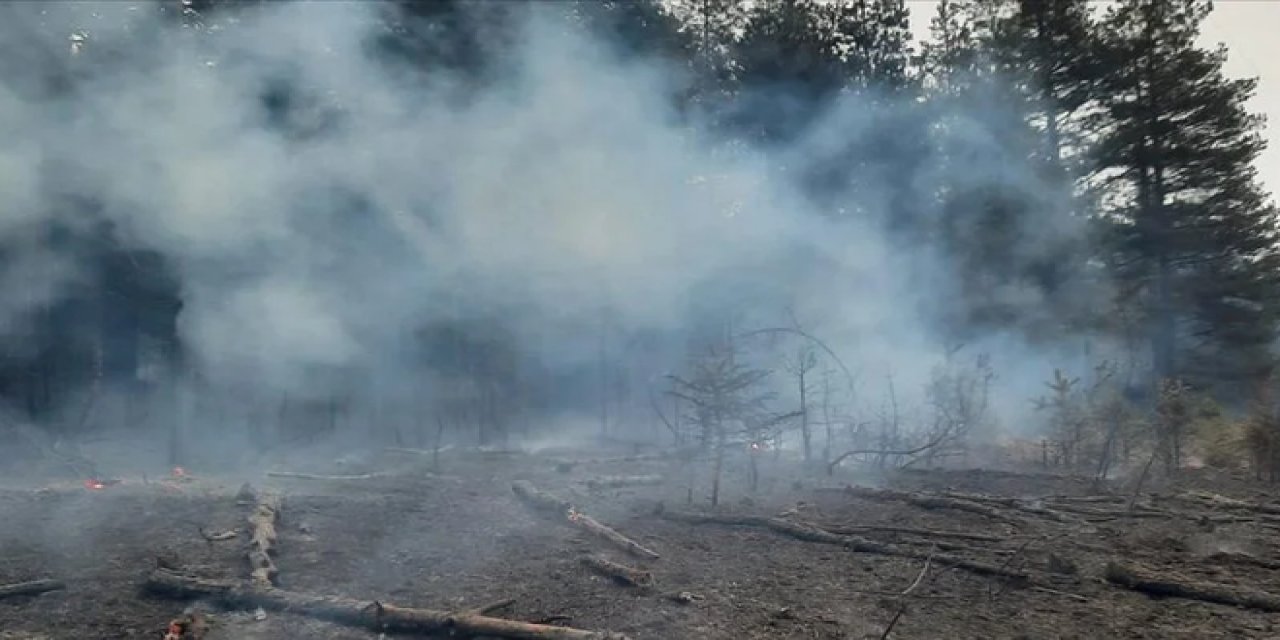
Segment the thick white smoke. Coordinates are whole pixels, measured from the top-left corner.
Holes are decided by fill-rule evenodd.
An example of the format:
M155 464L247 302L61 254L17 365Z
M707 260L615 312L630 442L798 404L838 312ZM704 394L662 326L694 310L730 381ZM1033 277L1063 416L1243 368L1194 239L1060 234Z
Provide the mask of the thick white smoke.
M384 383L413 394L408 340L415 329L432 320L497 313L547 365L588 361L598 349L590 330L606 312L614 328L672 333L697 323L693 312L711 300L755 305L759 324L785 324L789 312L832 345L862 376L866 398L878 398L890 371L905 404L921 388L942 352L942 340L921 321L922 310L948 304L949 268L930 247L895 247L878 229L887 198L869 181L845 196L848 207L872 214L835 219L805 200L778 165L829 151L827 141L876 126L875 111L895 109L893 102L842 101L804 141L768 156L713 147L674 112L670 98L675 71L655 61L619 60L605 44L531 10L493 84L462 101L464 79L441 71L424 80L395 73L368 44L380 27L372 3L265 3L216 33L196 34L171 26L158 37L134 38L162 30L152 11L106 1L86 7L72 19L49 17L48 47L66 47L64 26L85 29L88 39L73 62L85 68L86 80L73 92L33 103L0 91L0 169L1 231L47 216L59 193L90 193L127 241L162 252L177 263L184 301L178 328L204 379L218 385L324 396L352 380L318 382L308 374L317 367L351 368L366 387ZM978 156L962 166L930 158L916 179L922 192L979 175L1035 185L1006 158ZM1016 371L1008 404L1023 409L1030 379L1054 366L1011 338L992 337L997 369ZM262 94L273 86L286 86L309 103L282 125L263 111ZM37 302L6 286L4 318ZM32 255L32 267L62 283L69 275ZM32 25L16 21L0 27L0 35ZM105 63L107 57L137 58L139 65Z

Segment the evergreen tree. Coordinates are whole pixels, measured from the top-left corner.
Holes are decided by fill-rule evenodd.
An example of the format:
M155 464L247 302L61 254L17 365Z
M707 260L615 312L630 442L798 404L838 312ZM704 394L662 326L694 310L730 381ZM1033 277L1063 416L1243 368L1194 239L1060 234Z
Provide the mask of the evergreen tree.
M1226 49L1206 50L1195 46L1201 24L1212 8L1206 0L1126 0L1109 11L1103 23L1105 133L1097 148L1098 169L1109 181L1109 218L1113 221L1119 249L1117 277L1145 313L1151 329L1154 374L1159 377L1186 377L1206 385L1210 375L1224 383L1260 379L1271 367L1270 344L1275 335L1277 282L1276 215L1258 184L1253 163L1264 147L1259 118L1248 113L1244 105L1254 92L1256 80L1229 80L1222 75Z

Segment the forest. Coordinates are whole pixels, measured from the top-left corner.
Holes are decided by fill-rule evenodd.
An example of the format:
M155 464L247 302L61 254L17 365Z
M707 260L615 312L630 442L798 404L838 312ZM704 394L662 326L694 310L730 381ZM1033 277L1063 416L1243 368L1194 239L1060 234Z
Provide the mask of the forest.
M1226 76L1227 47L1202 44L1209 0L941 0L920 34L906 0L107 0L0 3L0 626L2 640L100 638L360 640L398 635L569 640L783 638L1274 637L1280 466L1280 253L1273 177L1258 174L1267 123L1248 108L1259 80Z
M1003 432L1042 441L1044 463L1106 468L1114 450L1154 447L1175 468L1193 431L1228 464L1240 464L1242 442L1270 443L1277 279L1274 204L1252 164L1264 147L1263 122L1245 108L1257 80L1224 77L1225 50L1196 44L1210 2L943 1L921 43L913 41L903 1L382 2L344 18L335 7L304 14L250 0L7 6L2 112L11 143L5 157L3 395L10 420L59 440L120 428L161 430L175 465L210 431L267 447L349 431L419 445L438 429L484 445L579 423L582 434L709 443L718 429L732 439L801 441L807 459L859 448L908 449L936 440L961 454Z

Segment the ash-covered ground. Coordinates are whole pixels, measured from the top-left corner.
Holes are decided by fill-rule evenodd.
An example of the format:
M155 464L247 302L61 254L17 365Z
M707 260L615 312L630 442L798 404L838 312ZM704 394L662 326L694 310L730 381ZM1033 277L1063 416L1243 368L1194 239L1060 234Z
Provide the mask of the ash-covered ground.
M292 471L348 477L328 479L219 474L218 469L184 468L185 476L129 477L97 489L68 478L0 490L0 585L55 578L66 587L38 595L0 598L0 639L161 638L170 622L188 610L204 620L207 640L306 638L334 640L427 636L324 621L301 613L200 599L184 601L147 590L147 578L158 568L202 579L245 580L249 577L246 480L258 495L283 495L275 547L277 589L457 613L510 599L493 617L618 634L635 640L780 638L1267 638L1280 633L1266 592L1280 592L1280 549L1275 541L1280 519L1262 484L1195 471L1176 483L1149 484L1135 500L1125 485L1097 486L1085 478L979 470L921 470L874 474L805 472L799 463L761 455L759 487L751 493L742 459L726 465L719 507L708 507L707 464L623 451L488 451L452 449L438 456L388 451L353 463L313 464ZM639 558L554 513L533 508L511 490L520 479L571 504L661 557ZM1247 607L1183 597L1158 598L1108 579L1108 563L1240 596ZM651 586L627 586L582 564L588 554L652 573ZM600 478L660 475L661 485L601 488ZM687 521L689 513L736 519L738 524ZM690 468L699 487L690 497Z

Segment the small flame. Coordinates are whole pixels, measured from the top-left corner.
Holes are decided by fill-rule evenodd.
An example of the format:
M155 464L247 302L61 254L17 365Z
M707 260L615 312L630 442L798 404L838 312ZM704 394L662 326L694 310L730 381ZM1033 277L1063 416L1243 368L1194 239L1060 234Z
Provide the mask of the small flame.
M102 481L94 479L84 481L84 486L90 490L102 490L107 486Z

